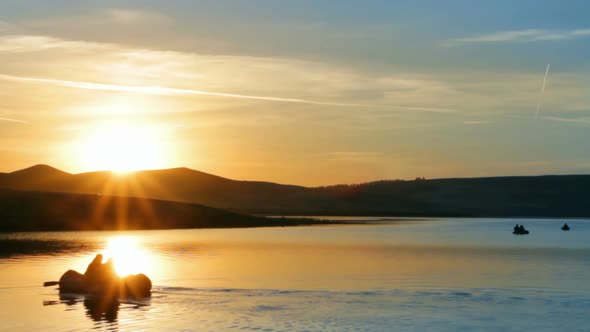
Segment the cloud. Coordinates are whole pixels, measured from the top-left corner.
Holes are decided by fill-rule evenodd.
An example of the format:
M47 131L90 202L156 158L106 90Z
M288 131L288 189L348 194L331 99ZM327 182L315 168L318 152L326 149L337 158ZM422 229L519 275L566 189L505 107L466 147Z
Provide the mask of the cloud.
M0 37L0 52L17 53L38 52L56 49L72 51L78 50L89 51L106 50L113 45L107 44L90 42L65 40L48 36L30 35L5 35Z
M39 35L0 35L0 49L13 65L4 67L0 64L0 72L4 80L38 83L90 90L138 93L157 95L202 95L241 99L247 99L333 106L353 106L385 111L408 111L432 113L451 113L457 110L442 101L456 92L445 83L430 77L408 73L373 75L349 68L325 63L288 58L257 57L251 56L217 56L184 52L153 50L115 44L63 39ZM22 54L26 54L27 61L21 64Z
M590 125L590 119L586 118L570 118L551 116L542 116L541 119L543 119L553 121L564 122L576 124Z
M46 18L42 17L38 17L32 20L24 20L18 21L19 27L36 30L41 29L46 29L43 31L58 31L71 33L92 31L87 28L98 28L107 31L126 31L120 29L130 28L137 29L152 28L156 25L160 27L173 21L167 16L156 12L133 8L107 8L97 10L93 12L89 12L78 15L72 15Z
M174 99L174 109L191 110L216 110L229 107L237 100L256 100L304 105L346 106L355 116L376 119L383 115L397 114L409 117L417 113L464 114L471 113L484 114L507 113L517 109L533 109L538 95L539 78L537 74L518 72L443 72L431 73L389 70L380 72L364 71L358 68L324 62L282 57L265 57L230 55L213 55L169 50L165 51L141 48L128 45L65 39L40 35L4 35L0 39L0 70L6 91L15 82L26 82L46 86L58 86L81 90L107 91L166 96L200 96L220 97L196 104L189 99ZM552 76L552 88L544 100L548 110L564 110L576 105L588 105L587 76L580 73L556 73ZM65 89L71 102L81 95ZM25 103L35 103L30 97Z
M569 40L581 38L590 37L590 29L558 30L532 29L526 29L522 30L516 30L495 32L487 34L476 35L467 37L447 40L443 41L442 45L448 47L454 47L469 44L497 43L514 42L525 42L548 41Z
M432 113L455 113L457 110L447 108L427 107L420 107L390 104L373 104L343 103L305 99L280 97L276 96L266 96L207 91L206 90L188 89L159 86L150 86L124 85L79 81L64 80L48 78L28 77L0 74L0 80L45 84L70 88L99 91L137 93L142 94L172 96L209 96L227 98L247 99L274 102L281 102L343 107L357 107L381 109L399 109L413 111Z
M398 107L401 108L412 111L430 112L433 113L454 113L458 112L458 110L449 108L435 107L423 107L403 106Z
M28 123L28 122L21 120L10 118L0 117L0 121L8 122L19 123L25 124Z
M470 125L477 125L486 124L489 122L485 121L464 121L463 124Z
M118 92L123 92L160 95L200 95L231 98L248 99L267 101L312 104L318 105L335 106L362 106L358 104L352 104L318 101L294 98L287 98L268 96L259 96L207 91L202 90L184 89L156 86L140 86L120 85L89 82L62 80L45 78L23 77L0 74L0 79L12 81L26 82L55 85L65 87L92 90Z
M150 23L150 24L159 23L164 23L169 21L169 18L163 15L151 12L133 9L111 8L105 11L104 17L107 19L112 20L118 23L127 24Z

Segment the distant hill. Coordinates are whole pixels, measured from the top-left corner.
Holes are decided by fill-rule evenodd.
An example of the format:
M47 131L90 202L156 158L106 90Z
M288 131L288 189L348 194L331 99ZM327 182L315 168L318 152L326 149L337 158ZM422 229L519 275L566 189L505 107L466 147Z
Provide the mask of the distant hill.
M194 203L236 211L251 213L280 213L286 210L297 211L306 205L320 206L326 198L305 187L275 184L275 183L251 181L236 181L185 168L142 171L121 175L107 171L72 174L66 173L46 165L37 165L26 169L11 173L0 173L0 188L8 188L20 190L28 190L95 194L143 197L174 201ZM332 202L326 206L333 206Z
M20 191L6 189L0 189L0 231L47 231L70 230L120 230L143 229L206 228L281 226L308 224L316 223L310 220L300 219L294 220L290 219L266 218L239 214L199 205L141 198L94 195L36 192Z
M367 214L419 216L512 217L590 217L590 175L562 175L558 176L533 176L473 178L438 179L429 180L421 179L410 181L381 181L355 185L347 185L323 187L315 189L330 197L336 197L348 207Z
M13 189L142 197L200 204L245 213L259 214L326 215L387 215L410 216L483 216L506 217L510 216L579 217L590 217L590 175L535 176L443 179L427 179L381 181L352 185L339 185L314 188L255 181L237 181L185 168L144 171L122 175L105 172L70 174L45 165L39 165L12 173L0 173L0 187Z

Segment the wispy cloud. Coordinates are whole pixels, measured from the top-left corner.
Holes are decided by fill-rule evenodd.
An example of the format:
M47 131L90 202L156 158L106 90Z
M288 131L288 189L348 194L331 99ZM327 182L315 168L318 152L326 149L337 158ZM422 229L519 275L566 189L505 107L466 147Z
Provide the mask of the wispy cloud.
M210 91L194 89L187 89L157 86L122 85L79 81L65 80L46 78L17 76L0 74L0 80L4 80L40 84L45 84L70 88L101 91L135 93L153 95L182 96L209 96L227 98L245 99L266 101L273 102L281 102L307 104L327 106L348 107L357 107L394 110L401 110L432 113L455 113L459 110L440 107L425 107L390 104L371 104L343 103L284 97L252 95Z
M0 35L0 46L2 61L0 61L0 80L87 90L122 92L141 94L175 96L203 96L220 97L198 105L199 109L229 107L233 101L250 100L349 107L354 113L355 107L376 112L363 112L370 115L428 113L440 115L476 112L493 112L511 107L531 107L538 95L539 76L526 73L502 73L484 72L428 73L412 71L387 70L382 72L375 72L323 62L284 57L267 57L203 54L170 50L166 51L140 48L128 45L59 38L40 35ZM587 105L587 77L580 73L570 74L554 73L551 94L544 97L547 108L562 110L574 105ZM187 99L177 103L182 109L195 109ZM510 82L510 90L505 83Z
M440 107L423 107L405 106L401 106L398 108L400 108L412 111L428 112L435 113L455 113L459 111L456 109L446 108Z
M442 45L448 47L454 47L469 44L497 43L512 42L525 42L548 41L569 40L581 38L590 37L590 29L557 30L535 29L526 29L522 30L501 31L485 34L475 35L461 38L451 39L443 41Z
M0 121L8 122L19 123L25 124L28 123L28 122L21 120L10 118L0 117Z
M5 35L0 37L0 52L15 53L38 52L55 49L74 50L94 51L101 50L106 50L113 47L111 44L90 42L65 40L48 36L34 35Z
M75 30L68 33L82 33L90 31L97 28L103 30L102 33L107 34L110 32L124 31L128 28L143 30L142 29L148 30L150 34L158 33L154 29L156 25L159 27L174 21L169 17L158 12L134 8L120 8L113 7L109 8L104 8L94 11L81 12L79 15L68 15L56 17L37 17L32 20L22 20L18 21L19 28L31 29L36 30L41 29L54 32L64 31L66 29Z
M261 96L238 94L189 89L184 89L156 86L138 86L109 84L90 82L63 80L46 78L24 77L0 74L0 79L14 81L55 85L64 87L91 90L118 92L123 92L147 94L162 95L199 95L220 97L246 99L279 102L299 103L332 106L362 106L364 105L343 103L317 101L304 99L292 98L287 98L271 96Z
M570 118L551 116L542 116L541 119L543 119L553 121L564 122L578 124L590 125L590 119L586 118Z
M114 8L110 8L105 11L106 18L111 19L116 22L126 24L149 23L161 23L169 21L169 18L163 15L158 14L151 12L138 10L134 9Z

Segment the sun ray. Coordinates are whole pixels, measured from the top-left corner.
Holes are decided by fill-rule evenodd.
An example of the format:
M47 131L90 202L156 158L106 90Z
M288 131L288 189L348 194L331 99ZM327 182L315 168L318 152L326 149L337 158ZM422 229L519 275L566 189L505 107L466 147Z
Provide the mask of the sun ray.
M140 217L144 219L144 223L147 222L151 228L157 228L158 219L150 203L146 200L139 200L139 210L141 213ZM133 174L128 177L130 187L130 191L134 196L141 197L145 197L146 195L141 181L138 181L137 174Z
M112 185L112 181L110 179L105 182L101 193L97 193L98 199L97 205L94 214L92 222L95 226L102 226L108 221L109 217L105 215L105 211L107 211L111 200L111 196L107 194L111 189ZM99 229L102 227L98 227Z

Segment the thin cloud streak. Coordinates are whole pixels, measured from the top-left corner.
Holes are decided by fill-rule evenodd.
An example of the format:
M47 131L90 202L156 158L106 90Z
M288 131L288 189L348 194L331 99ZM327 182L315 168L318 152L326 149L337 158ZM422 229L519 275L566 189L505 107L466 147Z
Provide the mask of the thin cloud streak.
M550 68L550 64L548 64L546 68L546 71L543 80L541 90L539 95L538 100L536 111L535 119L538 119L540 114L541 107L544 93L545 91L546 83Z
M456 113L457 111L458 110L447 108L426 107L402 106L397 106L395 107L400 108L412 111L431 112L432 113Z
M330 106L352 107L367 106L367 105L343 103L323 102L304 99L275 97L271 96L259 96L207 91L201 90L172 88L156 86L139 86L121 85L87 82L52 79L44 78L24 77L0 74L0 79L14 81L47 84L80 89L117 92L124 92L161 95L197 95L256 100L279 102L297 103Z
M267 84L260 87L260 93L269 95L248 95L190 89L170 88L166 82L161 86L124 85L48 78L31 73L27 76L0 74L0 79L22 82L53 85L79 89L165 95L204 95L221 97L331 106L369 108L384 112L398 112L405 111L431 113L454 113L462 111L439 105L435 94L443 94L450 89L443 83L431 79L396 77L369 77L355 72L331 68L322 69L319 63L312 63L280 59L237 56L227 56L222 59L190 53L129 48L114 44L86 41L72 40L40 35L9 35L0 37L0 52L13 54L20 53L34 53L41 56L42 52L54 50L75 51L70 55L75 62L77 57L103 56L104 60L97 60L91 71L98 69L99 73L117 71L121 70L131 77L164 77L187 78L188 73L199 72L211 65L211 70L204 75L212 79L209 86L224 87L223 75L233 71L239 72L244 67L246 75L237 75L240 79L234 80L233 85L222 89L235 90L250 83L250 80L258 75L276 75L277 85L290 88L294 91L300 91L309 87L315 91L319 85L324 90L316 92L316 96L332 96L333 100L339 100L336 95L350 96L349 103L322 101L313 99L287 98L274 96L276 86ZM354 99L354 89L367 89L367 84L383 95L383 99ZM123 11L117 13L130 18L142 18L141 13ZM324 83L318 81L318 70L328 70L324 75ZM228 69L219 71L219 64L226 60ZM433 102L424 102L424 95L432 98ZM89 64L82 62L81 68ZM292 76L293 80L285 79Z
M550 120L550 121L565 122L570 123L581 124L590 125L590 119L565 118L561 117L549 116L542 116L541 119Z
M197 95L230 98L293 103L343 107L370 107L384 109L399 109L422 112L433 113L455 113L457 110L447 108L425 107L401 105L366 104L326 102L304 99L249 95L207 91L203 90L173 88L158 86L142 86L120 85L79 81L75 81L54 79L33 77L26 77L0 74L0 80L4 80L20 82L25 82L37 84L45 84L70 88L89 90L117 92L139 93L140 94L183 96Z
M21 120L10 118L8 118L0 117L0 121L10 122L14 123L18 123L27 124L28 122Z
M558 31L541 29L527 29L523 30L502 31L486 34L476 35L463 38L450 39L442 42L442 45L448 47L454 47L469 44L498 43L509 42L525 42L550 41L569 40L590 37L590 29L578 29L562 31Z

